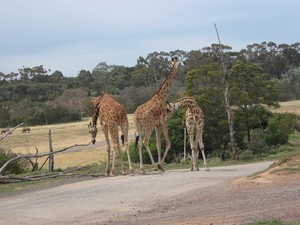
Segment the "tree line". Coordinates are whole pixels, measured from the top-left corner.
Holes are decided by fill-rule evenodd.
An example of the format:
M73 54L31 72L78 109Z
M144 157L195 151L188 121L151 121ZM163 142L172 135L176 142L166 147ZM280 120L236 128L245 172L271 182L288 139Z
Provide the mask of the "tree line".
M230 46L216 44L197 50L188 51L178 50L167 52L152 52L145 57L139 56L136 66L128 67L120 65L109 65L105 62L100 62L92 71L82 70L74 77L66 77L59 71L52 71L41 65L32 68L26 67L19 68L17 73L13 72L8 74L0 73L0 127L8 127L24 121L29 125L57 123L79 120L83 117L92 115L91 97L101 95L104 91L110 94L126 107L127 113L133 113L138 106L148 100L160 86L169 70L171 57L176 56L184 63L178 70L169 95L169 102L185 95L194 96L205 113L205 141L207 149L225 149L228 144L228 129L223 95L224 83L219 52L221 48L225 55L225 60L228 65L231 103L234 107L235 128L238 145L242 148L246 145L251 145L252 136L251 131L257 128L266 128L270 114L262 105L269 105L276 106L278 101L300 99L300 43L289 44L277 44L273 42L253 43L240 51L233 51ZM178 126L184 129L180 110L170 122L170 126ZM178 128L169 130L174 137L179 137L183 133ZM181 139L175 138L174 143ZM220 151L221 157L224 152Z

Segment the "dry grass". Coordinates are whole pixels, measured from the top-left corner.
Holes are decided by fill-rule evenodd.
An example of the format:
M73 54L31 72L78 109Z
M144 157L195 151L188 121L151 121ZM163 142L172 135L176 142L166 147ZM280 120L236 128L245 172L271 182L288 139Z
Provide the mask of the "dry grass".
M48 140L49 134L49 130L51 130L52 143L54 151L58 150L77 144L87 144L91 140L87 125L92 118L85 118L83 121L63 124L47 125L30 127L31 133L23 133L21 128L15 130L13 134L8 136L0 142L0 148L10 148L14 153L31 154L36 154L36 147L40 153L49 151L49 145ZM96 148L92 144L91 147L83 151L59 153L55 155L55 168L63 168L94 163L98 163L105 160L106 153L105 146ZM134 133L135 129L135 126L133 122L133 114L128 115L129 120L130 134ZM97 137L97 142L105 139L103 133L99 130ZM46 158L40 158L38 161L40 166L44 162Z
M278 105L280 105L280 107L275 109L269 109L273 112L281 112L279 113L287 112L296 113L294 114L300 115L300 100L295 100L293 101L282 102Z
M88 131L87 125L91 118L87 118L79 122L61 124L38 126L30 127L31 131L30 133L23 133L20 128L0 142L0 148L10 148L13 152L26 154L30 153L33 154L36 152L35 148L38 148L39 152L40 153L49 151L48 137L49 129L51 130L53 147L55 151L77 144L86 144L90 142L90 135ZM63 168L94 163L98 163L105 160L106 152L105 147L97 148L91 145L90 148L83 151L63 153L55 155L55 168ZM280 103L280 108L270 110L274 112L292 112L300 115L300 100L296 101L292 101ZM129 127L130 129L129 134L133 134L135 130L135 126L133 122L133 114L128 114L129 122ZM103 132L99 131L97 137L97 141L104 140ZM42 158L38 161L40 166L46 158Z

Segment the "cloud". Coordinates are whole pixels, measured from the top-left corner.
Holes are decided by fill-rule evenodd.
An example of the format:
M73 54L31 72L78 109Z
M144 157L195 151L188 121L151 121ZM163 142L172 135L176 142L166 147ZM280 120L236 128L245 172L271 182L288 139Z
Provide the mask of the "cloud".
M140 56L146 57L148 53L155 51L169 51L179 49L187 51L205 47L217 42L216 35L213 24L217 23L223 44L231 45L236 51L254 42L269 41L291 43L298 41L300 32L297 28L300 17L298 11L300 2L291 0L282 1L276 0L246 0L242 1L232 0L221 1L217 0L154 0L150 1L130 0L126 1L114 0L63 0L42 1L38 0L0 0L0 4L2 11L0 15L0 34L1 38L0 47L0 71L6 73L14 71L23 66L33 66L43 64L47 68L63 71L64 75L75 76L81 68L90 70L100 62L104 61L110 64L132 66L136 64L136 59Z

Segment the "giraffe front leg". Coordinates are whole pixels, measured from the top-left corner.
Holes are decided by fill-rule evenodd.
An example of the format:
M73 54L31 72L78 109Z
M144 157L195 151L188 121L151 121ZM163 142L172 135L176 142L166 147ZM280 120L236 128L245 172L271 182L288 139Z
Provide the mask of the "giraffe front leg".
M125 141L125 145L124 145L126 153L127 153L128 162L129 166L129 172L131 176L135 176L134 175L131 163L131 159L130 155L128 142Z
M210 171L209 166L208 168L207 163L204 149L204 145L202 140L202 136L201 134L199 142L199 146L201 151L204 163L205 171Z
M210 171L209 167L208 167L205 155L204 148L201 148L202 155L204 163L205 171Z
M121 173L122 175L126 175L125 168L124 170L124 165L121 154L121 150L120 145L117 146L118 150L117 153L117 157L120 161L121 169Z
M111 170L110 161L110 146L107 146L107 158L106 163L105 176L109 176L110 174L110 168Z
M198 162L198 150L196 147L193 151L193 170L195 171L199 171Z
M144 143L145 146L151 162L152 166L155 166L155 162L152 155L149 145L149 140L152 132L149 132L149 129L147 133L147 131L145 132Z
M160 162L162 164L166 163L165 162L166 157L168 152L171 147L171 144L170 139L168 133L168 129L167 120L166 120L162 122L162 129L163 133L166 143L166 148L163 156Z
M110 172L110 166L111 168L110 163L110 144L109 139L108 130L107 126L103 125L105 126L102 126L102 130L104 134L106 141L107 146L106 148L107 152L106 157L107 157L106 159L106 163L105 176L109 176Z
M138 130L138 135L135 137L139 139L137 139L138 144L137 142L139 154L140 164L140 173L143 173L141 174L145 173L143 166L142 150L142 144L143 146L142 139L143 139L141 130Z

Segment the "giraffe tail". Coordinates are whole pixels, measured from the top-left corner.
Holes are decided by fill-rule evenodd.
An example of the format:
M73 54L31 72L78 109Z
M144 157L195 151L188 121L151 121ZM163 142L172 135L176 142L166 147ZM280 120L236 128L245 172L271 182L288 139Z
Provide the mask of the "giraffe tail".
M120 138L121 138L123 147L124 145L124 135L122 134Z
M136 151L137 147L139 139L139 135L136 135L135 144L135 149Z

